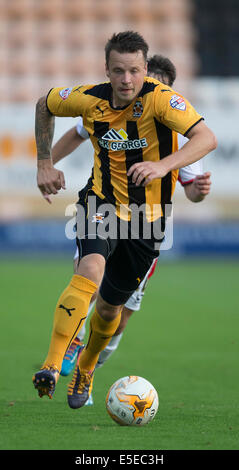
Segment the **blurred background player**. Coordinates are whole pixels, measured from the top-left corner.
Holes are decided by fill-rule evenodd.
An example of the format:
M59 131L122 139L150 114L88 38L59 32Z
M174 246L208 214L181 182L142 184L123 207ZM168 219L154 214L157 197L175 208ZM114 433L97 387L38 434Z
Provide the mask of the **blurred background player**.
M147 282L154 273L158 259L156 259L138 288L126 303L122 311L120 324L116 332L106 347L100 354L96 367L97 368L101 367L117 348L119 344L128 321L134 311L139 311ZM209 192L211 183L209 171L203 174L202 169L202 163L201 160L186 167L180 169L178 179L183 187L187 198L192 202L201 202ZM82 118L80 118L76 125L67 132L57 141L52 150L52 156L54 164L58 162L73 151L86 140L90 137L83 125ZM169 58L159 55L154 55L148 61L148 75L160 81L171 88L176 78L176 68ZM64 357L62 365L61 375L66 376L71 372L74 366L78 355L83 347L83 342L86 330L85 323L78 335L72 343ZM180 134L178 134L179 149L188 139ZM91 312L96 297L94 293L88 313ZM85 405L93 404L92 394ZM75 266L78 262L78 249L75 255ZM49 196L45 197L50 202Z

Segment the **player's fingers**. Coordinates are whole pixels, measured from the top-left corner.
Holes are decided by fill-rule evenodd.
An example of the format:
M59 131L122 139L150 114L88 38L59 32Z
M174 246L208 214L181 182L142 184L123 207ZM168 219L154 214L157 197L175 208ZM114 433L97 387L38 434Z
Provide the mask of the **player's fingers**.
M197 189L201 190L206 189L210 189L211 184L209 183L210 184L206 183L205 183L203 184L198 184L196 185Z
M61 189L57 186L59 186L59 184L53 183L48 183L48 185L46 187L46 192L49 194L58 194L58 193L57 189Z
M45 200L50 204L52 203L52 202L48 194L46 193L42 193Z
M47 185L45 184L43 185L38 185L38 187L40 190L42 194L51 194L51 193Z
M205 184L201 185L196 185L196 187L200 194L204 195L209 194L210 190L210 184L208 185L209 184Z
M201 189L198 189L198 193L201 195L206 195L210 193L210 189L206 189L205 188Z
M210 181L206 181L202 182L198 181L196 184L196 187L199 189L210 189L211 183Z
M136 183L137 179L139 178L140 174L141 173L140 168L137 167L132 174L132 182L135 183Z
M135 165L132 165L128 171L127 174L127 176L131 176L133 173L135 169Z
M210 186L211 186L211 181L209 180L204 180L200 181L202 180L197 180L195 183L197 187Z
M210 177L205 176L201 175L199 176L197 176L194 181L194 184L198 185L196 186L203 185L208 184L206 185L211 185L211 182Z
M210 180L211 173L209 172L207 172L201 175L197 175L196 178L197 181L203 181Z
M57 189L60 189L59 184L56 180L55 178L48 178L42 183L38 184L38 186L41 192L44 193L42 192L49 194L57 194Z
M61 170L59 173L60 182L61 186L62 189L66 189L65 178L64 179L64 174Z
M150 174L148 174L143 183L143 186L147 186L154 178L154 174L152 173Z
M51 188L52 187L56 190L60 190L61 188L61 182L59 177L58 179L51 184Z
M142 170L140 174L138 176L136 181L135 182L136 186L138 186L143 182L146 177L147 177L148 173L146 170Z
M51 181L49 185L50 185L50 187L55 189L56 190L60 190L62 187L62 182L60 174L60 171L57 175L57 178Z
M138 170L142 164L143 163L136 163L132 165L129 169L127 173L127 176L132 176L134 172Z
M45 189L45 187L38 186L42 195L47 202L51 204L51 200L48 194Z

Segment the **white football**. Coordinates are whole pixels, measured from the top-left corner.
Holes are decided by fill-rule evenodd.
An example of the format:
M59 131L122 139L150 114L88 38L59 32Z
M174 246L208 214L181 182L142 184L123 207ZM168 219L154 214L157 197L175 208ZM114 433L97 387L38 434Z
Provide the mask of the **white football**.
M126 376L116 381L109 389L106 399L106 408L111 418L119 424L128 426L135 425L144 425L151 421L156 415L158 408L158 395L153 385L147 380L138 376Z

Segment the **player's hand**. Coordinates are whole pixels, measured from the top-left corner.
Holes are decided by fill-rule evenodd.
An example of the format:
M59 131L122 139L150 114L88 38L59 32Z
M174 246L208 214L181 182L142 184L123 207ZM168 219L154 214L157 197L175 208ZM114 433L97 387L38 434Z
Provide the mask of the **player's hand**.
M132 177L132 182L137 186L141 185L145 186L155 179L164 177L168 172L165 166L163 161L156 162L146 161L145 162L141 162L133 164L128 171L127 175Z
M53 194L57 194L60 189L66 189L65 182L64 173L61 171L54 168L51 161L45 160L40 161L42 162L38 162L37 183L39 189L44 197L48 203L52 203L49 195Z
M210 193L211 185L211 181L210 176L211 178L211 173L209 172L205 172L205 173L201 175L197 175L193 182L193 184L199 195L204 196L208 195Z

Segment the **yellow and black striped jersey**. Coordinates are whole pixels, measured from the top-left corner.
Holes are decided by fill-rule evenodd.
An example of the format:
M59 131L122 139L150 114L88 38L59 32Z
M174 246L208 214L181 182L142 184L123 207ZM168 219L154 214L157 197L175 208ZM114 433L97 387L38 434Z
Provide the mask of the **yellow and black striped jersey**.
M84 128L88 131L94 150L94 166L92 178L92 190L101 198L116 206L117 214L120 215L120 206L129 207L134 203L138 205L146 204L150 209L147 217L149 221L157 218L153 209L153 205L164 205L171 202L178 175L178 170L174 170L161 179L155 179L145 187L135 185L127 175L127 171L134 163L144 161L158 161L177 150L177 133L185 134L197 123L203 119L186 99L167 86L152 78L146 76L140 93L130 104L122 108L114 108L112 104L112 88L110 82L94 85L76 86L72 88L52 88L47 97L47 107L54 116L69 116L73 117L82 116Z

